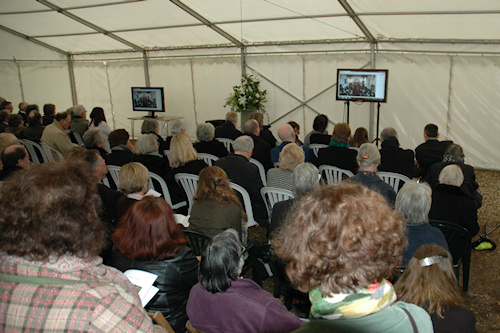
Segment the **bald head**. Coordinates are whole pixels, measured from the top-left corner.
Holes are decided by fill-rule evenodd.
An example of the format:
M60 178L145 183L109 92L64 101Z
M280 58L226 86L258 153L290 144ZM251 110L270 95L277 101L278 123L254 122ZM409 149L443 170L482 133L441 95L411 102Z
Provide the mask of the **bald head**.
M283 142L290 141L295 141L295 134L293 128L289 123L282 125L278 130L278 134L280 138Z
M251 120L247 120L244 125L244 131L245 133L249 133L254 135L259 136L260 132L260 126L256 119L249 119Z
M2 162L4 167L17 166L23 168L29 167L29 155L25 147L19 144L15 144L6 147L3 151L1 157Z

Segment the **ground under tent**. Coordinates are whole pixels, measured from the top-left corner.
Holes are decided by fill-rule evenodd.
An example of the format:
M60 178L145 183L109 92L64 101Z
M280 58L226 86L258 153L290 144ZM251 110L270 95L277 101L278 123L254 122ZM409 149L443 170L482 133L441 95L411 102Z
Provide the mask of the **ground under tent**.
M4 1L0 10L0 95L16 104L24 100L36 104L54 103L59 112L79 102L89 109L95 106L104 107L110 127L132 130L128 117L142 115L132 112L130 86L159 86L165 88L166 115L184 117L190 135L194 138L196 125L209 119L221 119L228 110L222 106L233 85L238 85L242 72L259 74L263 88L268 90L267 113L274 134L281 124L293 120L301 125L302 136L311 130L313 118L319 113L325 113L333 123L346 121L346 105L334 99L337 68L389 69L388 101L380 107L380 129L391 125L398 131L402 147L414 149L422 140L423 127L431 122L439 126L442 139L451 139L463 146L467 163L477 168L500 170L500 148L493 144L493 134L500 131L500 74L500 2L483 0L471 2L390 0L382 2L338 0L296 1L235 0L179 1L152 0L144 1L89 0L67 1ZM367 127L373 140L376 134L376 105L351 103L349 121L353 130L360 126ZM140 134L136 125L135 135Z

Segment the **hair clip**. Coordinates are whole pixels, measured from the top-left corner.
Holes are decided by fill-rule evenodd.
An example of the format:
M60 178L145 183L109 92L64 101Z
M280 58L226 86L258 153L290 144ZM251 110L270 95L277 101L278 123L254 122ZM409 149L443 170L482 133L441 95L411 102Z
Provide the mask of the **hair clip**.
M437 263L440 263L441 261L442 256L430 256L432 257L427 257L420 260L419 259L419 263L421 267L425 267L430 266Z
M365 153L364 152L361 156L362 159L367 159L371 156L369 154Z

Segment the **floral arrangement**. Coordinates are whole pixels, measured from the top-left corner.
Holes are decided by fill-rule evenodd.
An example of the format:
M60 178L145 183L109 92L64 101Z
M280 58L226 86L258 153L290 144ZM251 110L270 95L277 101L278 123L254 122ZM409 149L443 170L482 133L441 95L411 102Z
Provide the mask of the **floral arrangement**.
M243 75L241 81L241 86L233 86L233 92L226 100L225 106L230 106L232 111L239 112L246 110L258 111L264 113L266 112L264 104L267 100L266 98L267 90L260 90L259 86L260 82L256 75L251 74L249 75Z

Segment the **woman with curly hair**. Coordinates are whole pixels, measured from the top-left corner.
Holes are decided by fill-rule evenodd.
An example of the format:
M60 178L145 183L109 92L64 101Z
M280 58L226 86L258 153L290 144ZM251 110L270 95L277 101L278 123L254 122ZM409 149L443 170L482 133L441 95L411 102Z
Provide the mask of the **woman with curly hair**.
M406 302L415 304L427 310L431 317L434 328L434 332L439 333L453 332L460 333L476 333L475 325L476 319L473 312L463 307L464 303L459 291L456 278L452 266L452 259L450 253L444 248L435 244L425 244L417 249L402 275L395 284L395 288L399 300Z
M432 331L432 325L429 315L417 305L400 302L395 303L396 297L393 287L386 279L391 277L400 263L404 242L404 219L391 210L382 196L360 185L342 184L320 188L310 193L301 199L293 217L283 227L273 241L276 254L288 263L286 272L292 283L304 292L308 292L312 304L310 316L311 322L303 326L298 332L409 332L414 331L427 332Z
M224 170L215 166L211 166L201 170L199 177L197 191L194 197L194 201L189 220L190 224L188 230L200 233L211 238L228 228L232 228L236 230L241 240L242 232L242 219L246 219L246 215L243 210L240 202L229 184L229 180Z
M357 148L361 147L362 144L370 142L369 141L368 136L368 132L365 127L360 127L358 128L357 128L353 136L349 141L349 143L350 147L354 147Z

